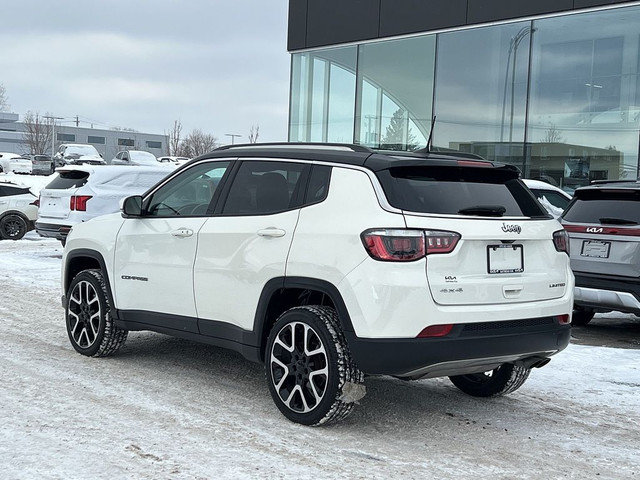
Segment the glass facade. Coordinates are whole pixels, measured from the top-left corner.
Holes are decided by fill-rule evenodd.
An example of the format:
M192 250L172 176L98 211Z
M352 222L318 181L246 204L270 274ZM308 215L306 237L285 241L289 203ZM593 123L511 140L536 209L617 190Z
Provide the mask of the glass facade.
M542 179L570 190L595 179L637 178L640 133L640 7L632 6L432 34L295 53L293 57L289 141L345 142L392 150L413 150L425 147L434 116L433 149L450 149L479 154L485 158L517 165L525 177Z

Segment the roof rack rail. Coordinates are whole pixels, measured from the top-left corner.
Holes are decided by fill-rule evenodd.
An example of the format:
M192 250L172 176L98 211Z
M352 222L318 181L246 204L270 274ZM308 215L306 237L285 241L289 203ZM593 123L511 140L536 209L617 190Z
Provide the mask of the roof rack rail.
M267 148L317 149L338 150L366 153L374 153L374 151L370 148L355 144L331 143L305 142L271 142L269 143L256 143L228 145L219 147L215 150L222 150L245 149L258 148L262 149Z
M621 179L617 180L611 179L608 179L604 180L592 180L589 185L596 185L614 183L636 183L640 181L639 179L629 179L631 180Z

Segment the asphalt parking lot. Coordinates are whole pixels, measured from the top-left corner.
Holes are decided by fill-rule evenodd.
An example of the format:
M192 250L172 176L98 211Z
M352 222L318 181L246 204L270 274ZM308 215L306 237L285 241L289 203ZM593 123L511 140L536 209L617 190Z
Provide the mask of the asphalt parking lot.
M633 315L616 312L612 312L605 314L597 314L591 322L585 327L573 327L571 334L571 342L580 345L585 345L632 349L640 349L640 318Z

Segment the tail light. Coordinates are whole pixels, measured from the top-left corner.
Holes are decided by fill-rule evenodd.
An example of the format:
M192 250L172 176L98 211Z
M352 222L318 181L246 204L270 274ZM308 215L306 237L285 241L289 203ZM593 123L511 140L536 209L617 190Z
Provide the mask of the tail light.
M561 325L565 325L569 324L571 319L569 314L565 314L563 315L559 315L557 318L559 324Z
M402 262L418 260L430 254L449 253L454 250L457 243L460 238L460 234L446 231L401 229L373 229L363 232L362 241L367 251L372 258L384 261L398 261Z
M553 233L553 241L555 248L558 252L563 252L569 255L569 238L568 234L565 230L561 230Z
M40 204L40 195L37 199L30 203L30 205L33 205L39 208Z
M92 196L75 196L75 195L70 197L70 211L86 211L86 205L88 200L92 198Z

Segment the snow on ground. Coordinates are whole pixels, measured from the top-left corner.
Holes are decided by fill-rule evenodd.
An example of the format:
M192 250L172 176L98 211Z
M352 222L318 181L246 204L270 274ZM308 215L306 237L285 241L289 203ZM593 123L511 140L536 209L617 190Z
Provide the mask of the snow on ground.
M462 394L445 379L408 382L386 377L367 377L367 394L351 416L338 425L321 428L302 427L285 420L270 399L262 367L225 350L147 332L132 332L119 354L105 359L86 358L76 353L67 340L60 300L59 273L62 250L58 241L38 238L32 231L22 241L0 241L0 467L3 479L235 479L239 478L388 479L627 479L640 478L640 350L571 345L547 366L534 371L523 387L508 397L481 401Z

